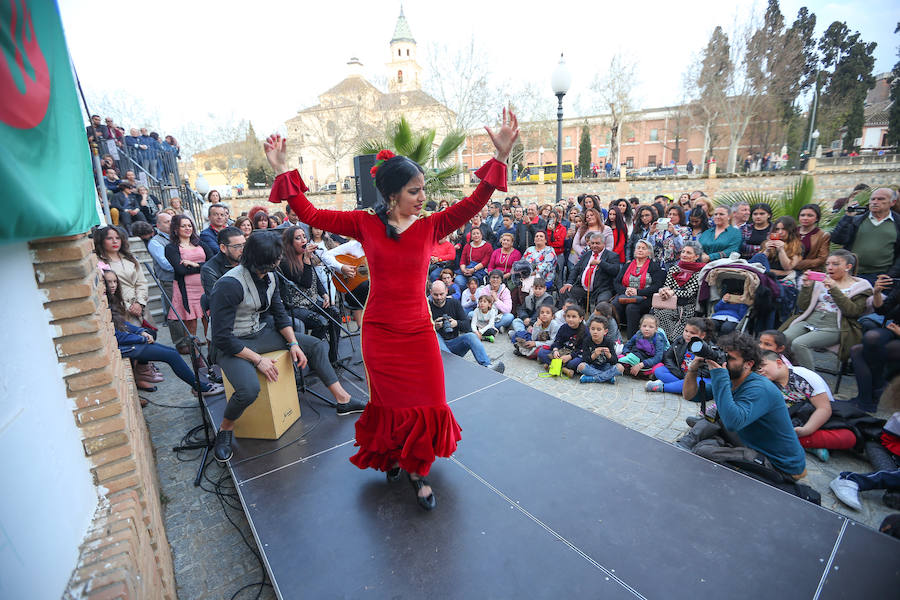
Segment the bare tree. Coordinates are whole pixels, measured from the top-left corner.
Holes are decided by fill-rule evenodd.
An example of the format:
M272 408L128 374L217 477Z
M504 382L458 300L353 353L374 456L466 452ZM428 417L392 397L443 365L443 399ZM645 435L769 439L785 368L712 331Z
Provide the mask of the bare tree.
M363 105L359 101L332 106L318 107L303 112L306 138L305 146L314 150L334 165L335 180L340 181L339 163L354 152L356 148L368 140L378 136L382 132L377 128L370 125L371 119L365 112Z
M667 112L667 129L662 142L664 147L672 152L672 158L677 164L681 159L681 147L682 143L687 141L688 134L693 123L692 118L693 117L691 107L684 93L681 99L677 105L670 108Z
M522 145L521 156L513 156L513 162L524 162L524 156L530 152L537 152L541 146L547 151L556 151L557 145L557 128L555 112L556 102L551 94L533 82L527 82L508 96L512 110L518 115L520 127L520 141ZM543 162L542 156L539 162Z
M718 25L713 32L707 45L686 74L686 87L692 94L691 110L696 128L703 132L703 146L700 163L705 168L708 154L711 150L717 136L716 126L721 113L723 100L727 94L727 86L733 71L733 67L730 56L730 45L727 34Z
M609 120L611 139L610 157L614 165L620 165L620 149L623 125L628 121L635 104L632 91L636 83L635 70L635 65L627 60L621 53L614 53L611 58L609 66L605 74L596 76L590 87L595 94L595 109L599 112L609 111Z
M430 44L428 51L428 75L424 83L424 89L454 114L442 112L446 131L459 130L466 131L490 121L499 106L498 93L490 84L492 77L487 59L488 54L477 45L473 35L467 45L452 49L444 45Z
M777 42L777 38L766 34L765 30L757 28L755 17L742 22L731 39L729 61L732 66L729 76L725 78L725 93L719 97L718 102L722 118L729 130L729 149L726 168L728 172L735 172L739 147L751 119L759 115L761 107L766 103L765 82L773 73L760 65L766 65L766 53L770 45Z

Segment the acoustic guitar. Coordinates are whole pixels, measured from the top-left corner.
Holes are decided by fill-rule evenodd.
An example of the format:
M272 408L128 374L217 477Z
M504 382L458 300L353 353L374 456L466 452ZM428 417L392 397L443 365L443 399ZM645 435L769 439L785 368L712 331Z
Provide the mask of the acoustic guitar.
M332 277L339 292L352 291L362 283L368 281L369 274L366 257L356 257L352 255L341 254L334 257L340 264L356 267L356 275L353 277L347 277L338 271Z

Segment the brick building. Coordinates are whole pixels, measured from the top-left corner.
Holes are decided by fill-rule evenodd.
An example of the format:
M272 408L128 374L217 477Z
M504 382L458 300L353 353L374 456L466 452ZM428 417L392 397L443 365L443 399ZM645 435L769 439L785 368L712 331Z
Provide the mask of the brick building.
M660 164L668 166L673 162L681 169L690 159L697 169L704 161L703 143L704 137L701 125L692 120L685 105L645 109L631 113L622 127L620 156L622 163L630 170L655 167ZM582 129L586 123L590 130L592 162L601 168L610 157L610 115L563 118L562 161L577 163ZM556 164L556 120L542 123L521 123L525 165ZM483 129L470 131L462 153L462 161L473 171L493 156L492 147ZM738 150L738 163L748 152L779 152L784 142L780 139L774 140L767 145L760 144L758 130L764 123L752 120ZM729 147L729 131L727 125L720 123L711 129L713 155L721 168L726 164ZM541 156L540 147L545 150Z

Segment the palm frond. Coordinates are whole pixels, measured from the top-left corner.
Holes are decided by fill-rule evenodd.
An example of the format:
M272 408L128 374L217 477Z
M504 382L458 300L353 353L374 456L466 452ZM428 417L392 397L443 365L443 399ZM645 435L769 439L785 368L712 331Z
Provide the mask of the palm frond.
M409 157L415 147L415 141L413 132L411 126L404 116L401 116L399 121L397 122L392 131L390 137L397 153Z
M358 154L376 154L383 149L393 149L393 144L386 140L369 140L369 141L362 143L357 147L356 152Z
M815 185L813 178L806 176L802 176L795 182L777 198L775 202L771 204L773 211L773 218L776 219L783 216L789 216L796 219L802 207L811 203L815 203L814 198ZM820 204L823 216L827 213L826 207Z
M455 154L465 141L466 137L466 133L461 130L453 130L448 133L434 154L435 159L438 164L444 164Z
M745 202L752 206L758 203L762 203L773 204L778 198L772 194L755 190L748 190L746 191L741 191L727 192L716 196L716 204L727 206L734 206L740 203Z
M415 142L411 151L407 156L421 165L430 164L430 158L432 154L433 144L436 132L433 128L420 136L416 136Z

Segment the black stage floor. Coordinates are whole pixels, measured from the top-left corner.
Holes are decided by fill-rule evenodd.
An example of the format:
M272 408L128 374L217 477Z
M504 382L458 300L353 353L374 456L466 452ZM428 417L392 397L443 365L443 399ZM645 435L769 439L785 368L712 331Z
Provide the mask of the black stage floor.
M631 598L893 598L900 587L900 541L572 405L465 360L444 353L447 397L464 432L454 457L437 461L430 476L439 504L432 513L420 509L406 480L388 485L382 472L359 470L347 460L354 452L354 416L337 417L332 409L312 397L321 419L301 401L302 417L279 441L237 440L231 472L279 598ZM224 411L223 398L209 404L216 424ZM347 390L367 389L364 383L342 374ZM282 450L254 460L246 459L288 443ZM301 442L289 443L308 430Z

